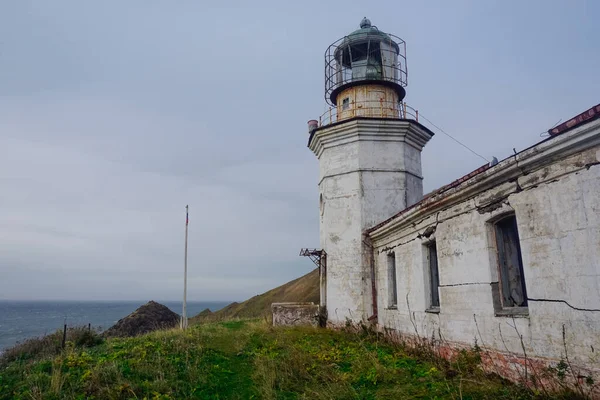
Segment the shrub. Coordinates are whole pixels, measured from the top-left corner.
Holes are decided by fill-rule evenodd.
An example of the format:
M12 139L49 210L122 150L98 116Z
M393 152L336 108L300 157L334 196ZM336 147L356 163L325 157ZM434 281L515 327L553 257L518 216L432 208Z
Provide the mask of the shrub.
M62 348L63 330L57 330L56 332L39 337L31 338L19 343L12 347L5 350L0 356L0 368L13 361L22 360L38 359L58 354ZM86 326L72 327L67 329L66 341L71 342L77 347L91 347L102 343L103 339L98 332L90 329Z

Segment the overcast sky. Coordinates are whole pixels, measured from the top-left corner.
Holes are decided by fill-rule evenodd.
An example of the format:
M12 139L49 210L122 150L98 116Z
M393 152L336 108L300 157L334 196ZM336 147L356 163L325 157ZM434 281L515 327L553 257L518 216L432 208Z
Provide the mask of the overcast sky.
M323 53L330 43L357 28L364 15L382 30L406 39L409 75L406 101L427 118L486 157L503 158L540 140L540 133L599 102L600 87L599 2L591 1L309 1L50 1L0 0L0 299L108 299L156 300L181 299L182 283L185 205L190 204L189 298L196 300L243 300L306 273L314 267L309 260L298 256L300 247L318 247L317 159L307 148L306 120L318 117L325 109L323 94ZM433 190L485 163L438 132L423 151L424 191Z

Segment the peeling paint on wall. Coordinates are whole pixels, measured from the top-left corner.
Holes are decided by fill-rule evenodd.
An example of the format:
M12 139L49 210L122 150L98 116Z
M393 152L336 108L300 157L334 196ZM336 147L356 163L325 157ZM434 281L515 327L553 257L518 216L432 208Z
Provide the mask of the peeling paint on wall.
M387 224L396 225L388 229L384 224L369 232L375 247L379 313L378 326L382 329L390 329L404 335L417 335L421 337L441 336L454 348L474 346L475 338L494 354L494 364L508 378L516 380L518 369L524 367L522 354L527 353L532 365L556 365L567 351L573 365L598 377L600 371L600 305L600 165L596 165L600 151L600 122L592 133L586 129L586 135L554 138L556 147L560 149L578 147L576 152L567 153L562 157L555 151L552 156L544 159L542 150L530 149L535 163L521 156L517 175L503 174L501 170L465 183L439 197L426 208L417 207ZM526 306L505 307L502 300L502 282L494 223L507 215L516 217L526 290ZM438 313L428 313L428 283L423 260L424 243L434 235L438 245L438 255L440 308ZM387 282L386 252L396 251L398 273L397 288L398 303L396 309L386 308ZM546 152L554 151L551 143L545 142ZM481 185L481 190L471 190L470 185Z

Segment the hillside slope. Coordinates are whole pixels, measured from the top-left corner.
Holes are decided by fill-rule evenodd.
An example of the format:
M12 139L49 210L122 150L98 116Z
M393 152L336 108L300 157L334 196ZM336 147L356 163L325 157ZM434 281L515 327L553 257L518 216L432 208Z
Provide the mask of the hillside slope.
M309 273L303 276L271 290L259 295L253 297L241 303L235 302L230 304L222 309L212 313L208 310L204 310L199 314L191 318L191 322L197 322L221 320L232 318L252 318L265 316L270 314L271 310L271 304L277 302L313 302L318 304L319 300L319 273L317 268Z

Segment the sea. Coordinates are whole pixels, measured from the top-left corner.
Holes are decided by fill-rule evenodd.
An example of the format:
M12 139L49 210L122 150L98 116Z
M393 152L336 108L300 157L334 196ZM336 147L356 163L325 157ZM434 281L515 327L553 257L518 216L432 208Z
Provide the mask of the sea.
M145 303L141 301L105 301L101 302L83 301L12 301L0 300L0 352L26 339L52 333L62 328L65 323L69 326L86 326L90 324L94 329L105 330L109 328L119 320L132 312ZM228 305L231 302L191 302L187 301L187 312L188 318L195 315L207 308L214 312ZM166 301L160 302L181 316L182 310L182 301Z

